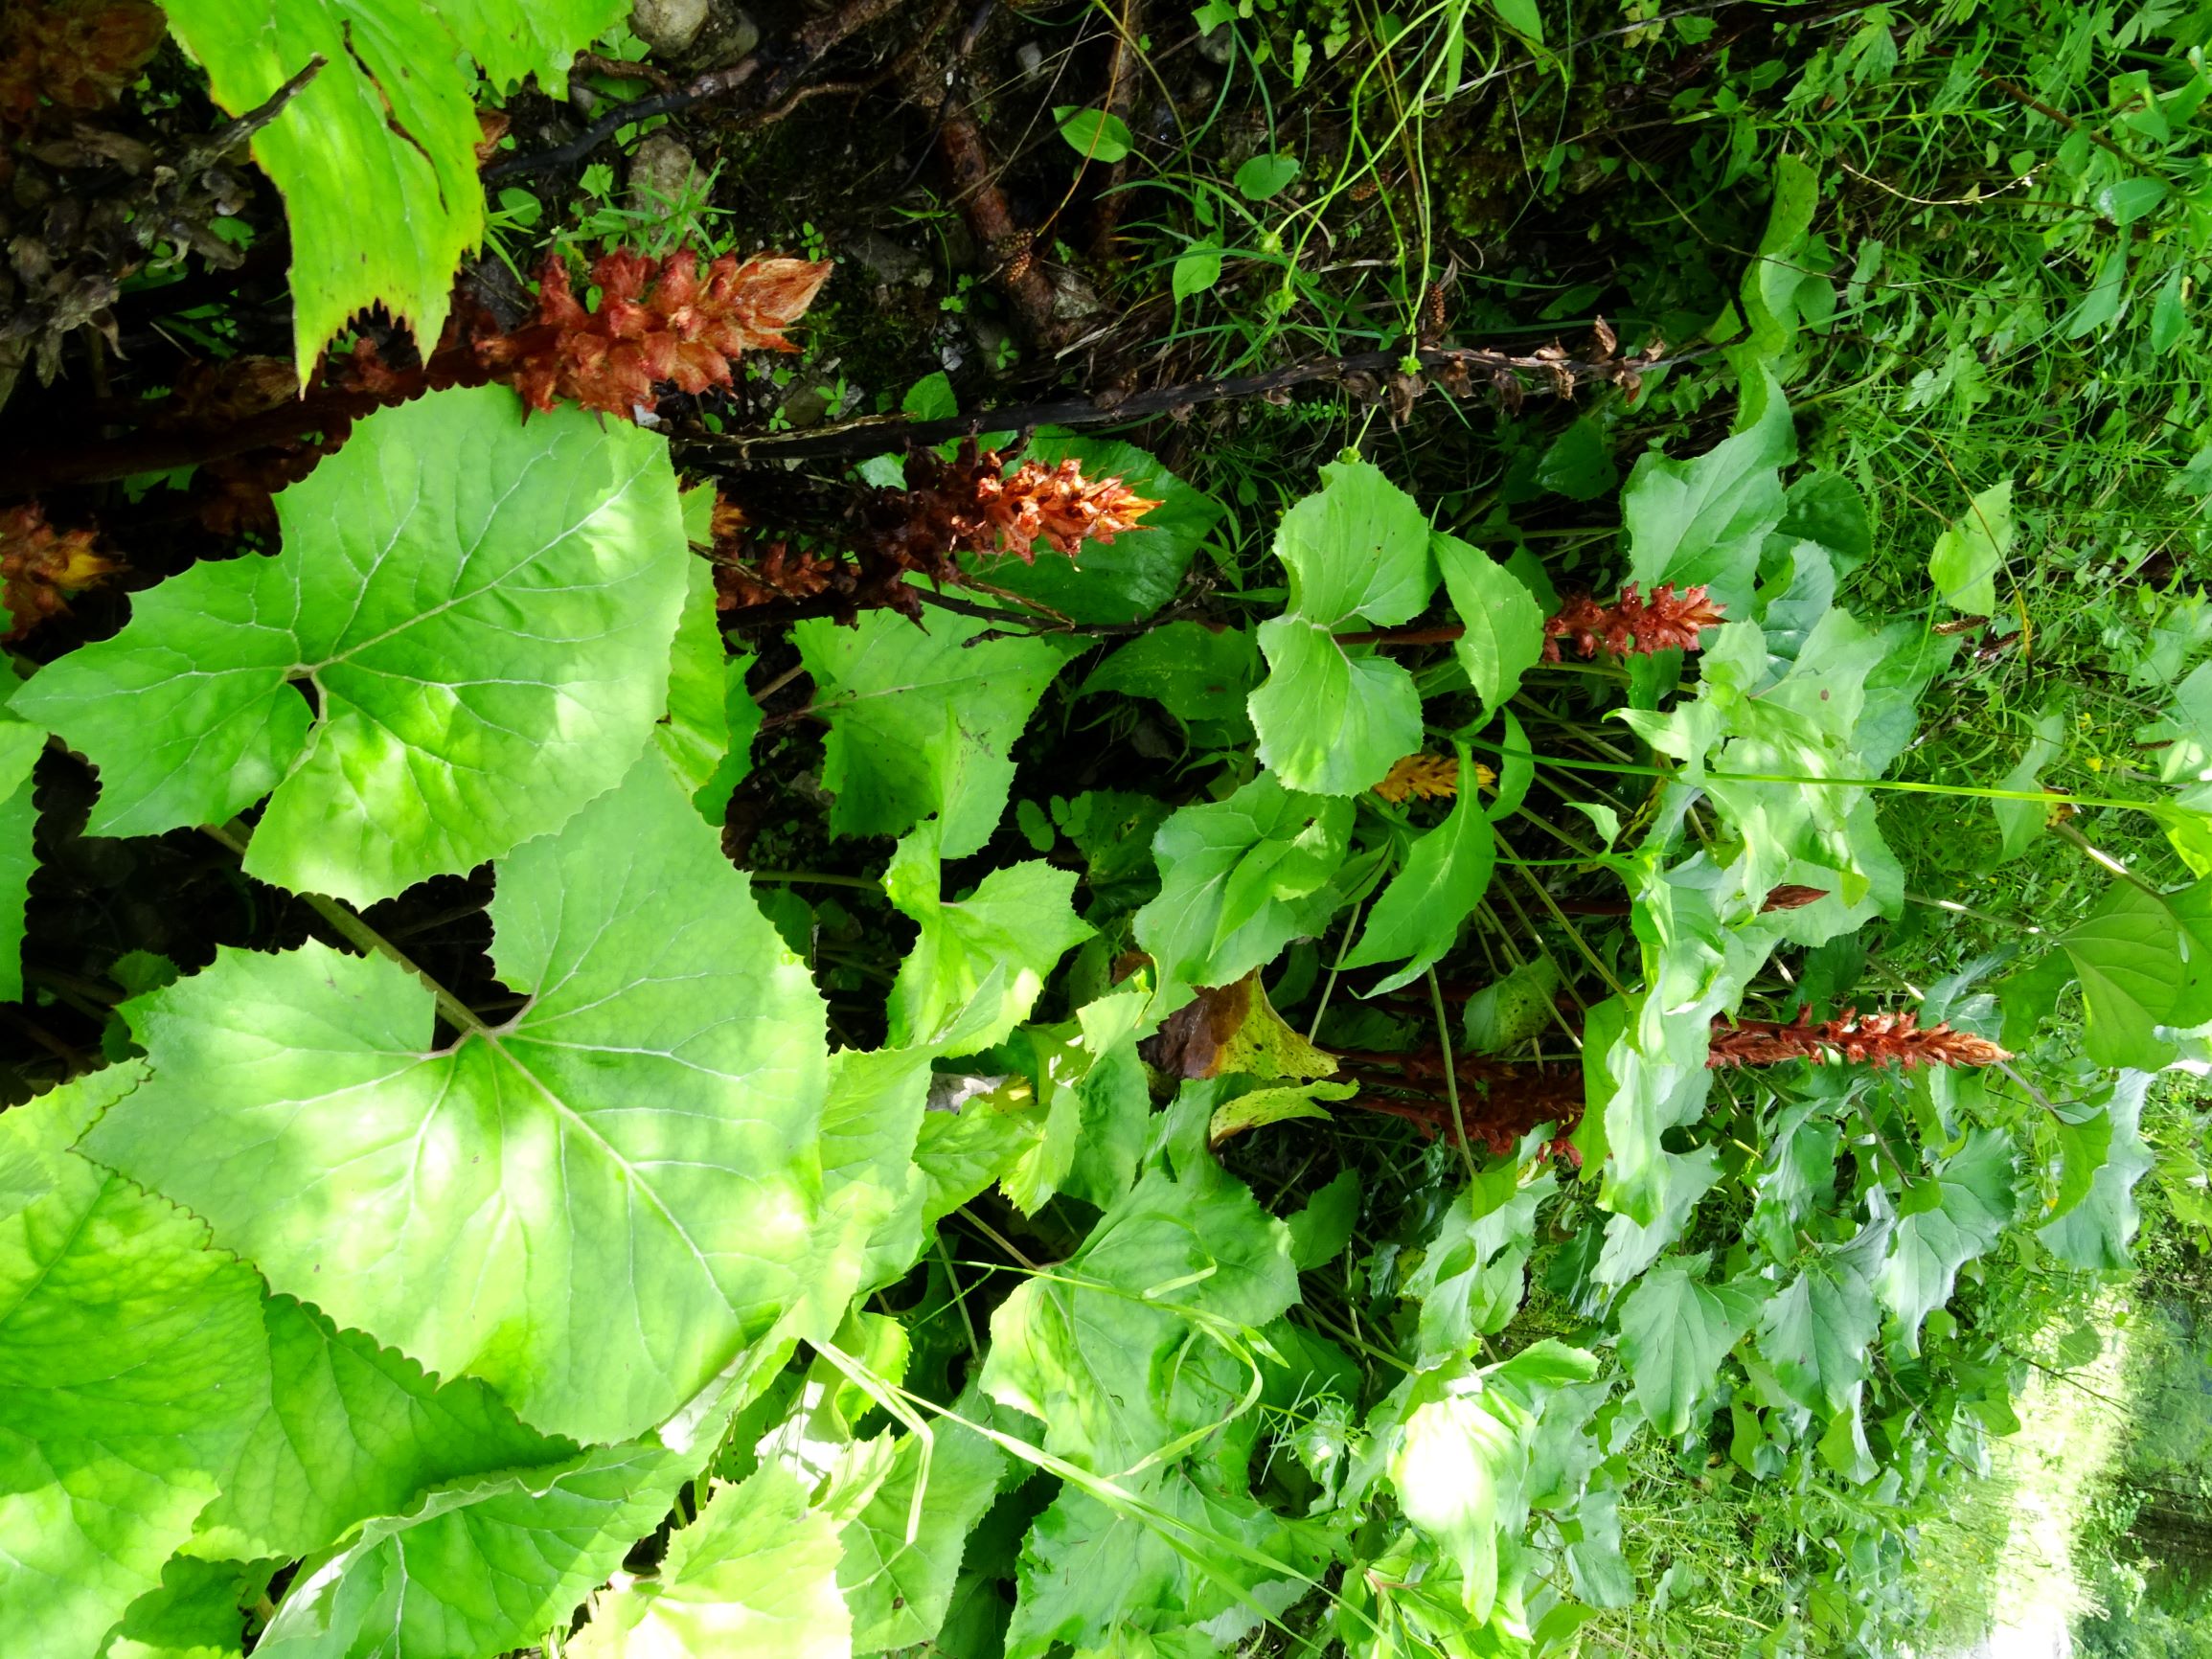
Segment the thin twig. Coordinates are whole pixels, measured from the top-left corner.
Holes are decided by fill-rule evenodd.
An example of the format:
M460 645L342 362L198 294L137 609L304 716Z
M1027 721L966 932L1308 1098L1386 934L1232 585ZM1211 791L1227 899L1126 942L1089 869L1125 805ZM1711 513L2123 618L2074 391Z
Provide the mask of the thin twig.
M1069 398L924 421L891 413L797 432L679 436L672 440L685 465L708 471L765 460L855 458L962 439L981 432L1018 431L1045 424L1081 427L1133 421L1207 403L1262 395L1304 383L1398 369L1406 352L1379 351L1309 360L1258 374L1188 382L1104 401L1087 397ZM1568 376L1574 384L1614 381L1630 359L1552 359L1479 348L1432 348L1415 352L1422 368ZM1636 362L1641 374L1698 360L1710 353L1702 351Z

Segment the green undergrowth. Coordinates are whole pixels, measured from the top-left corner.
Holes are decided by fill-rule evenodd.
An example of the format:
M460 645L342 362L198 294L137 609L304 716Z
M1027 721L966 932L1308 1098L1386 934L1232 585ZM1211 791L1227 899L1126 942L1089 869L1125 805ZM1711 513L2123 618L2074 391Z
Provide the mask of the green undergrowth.
M454 388L373 413L276 500L276 532L138 585L86 639L29 635L0 721L0 973L32 1033L0 1125L0 1614L11 1654L190 1659L697 1659L1723 1656L1931 1653L2018 1611L2024 1538L2051 1560L2116 1531L2066 1393L2127 1378L2116 1285L2200 1281L2212 1229L2200 1081L2212 1056L2212 625L2202 577L2201 13L2051 7L1560 9L1506 0L1385 15L1349 5L1205 7L1217 112L1132 148L1129 258L1091 269L1177 372L1412 343L1442 283L1451 340L1662 335L1680 359L1573 400L1365 402L1357 385L1218 407L1122 438L1023 432L1007 451L1126 480L1159 506L1110 544L971 559L959 592L913 578L901 605L768 625L722 609L680 443L765 408L671 400L661 427ZM342 256L418 207L465 244L486 210L516 267L619 229L606 179L484 207L464 169L466 50L491 94L604 31L606 6L495 7L512 30L394 13L390 42L440 64L385 125L303 98L263 164L290 209L302 353L371 298L428 318L409 260L444 244ZM924 281L849 364L871 400L987 415L998 370L937 371ZM830 385L872 302L842 269L787 385ZM1585 647L1546 622L1632 584L1648 602L1713 608ZM174 13L226 109L258 102L277 67ZM403 116L429 170L326 222L316 169L409 159ZM728 232L740 167L695 204L709 247ZM798 540L834 554L852 518L817 511ZM774 156L821 128L799 125L714 159Z

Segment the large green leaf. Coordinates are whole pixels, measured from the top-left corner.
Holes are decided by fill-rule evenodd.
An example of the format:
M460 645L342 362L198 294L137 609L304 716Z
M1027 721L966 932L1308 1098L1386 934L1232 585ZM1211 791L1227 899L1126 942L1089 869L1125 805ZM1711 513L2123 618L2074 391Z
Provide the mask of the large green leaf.
M1049 1274L1025 1281L994 1312L981 1385L992 1398L1043 1420L1046 1448L1100 1474L1117 1474L1158 1456L1177 1439L1223 1420L1245 1391L1250 1370L1223 1345L1233 1335L1264 1327L1298 1299L1288 1228L1262 1211L1247 1190L1204 1160L1182 1180L1156 1167L1105 1215L1078 1251Z
M1124 441L1083 437L1041 429L1018 459L1035 459L1051 466L1073 457L1090 480L1117 477L1140 496L1159 502L1129 531L1106 543L1086 541L1072 558L1037 543L1034 564L1004 556L964 557L962 564L995 586L1038 601L1083 624L1125 624L1138 621L1174 600L1200 542L1225 511L1218 501L1176 477L1148 452Z
M1006 1456L975 1430L941 1420L932 1425L933 1443L924 1461L923 1440L914 1434L901 1438L890 1471L863 1511L843 1528L836 1579L852 1616L853 1650L863 1653L910 1647L936 1637L949 1606L969 1534L997 1492L1009 1463ZM990 1409L972 1386L962 1401L961 1414L975 1421ZM921 1493L920 1525L911 1543L907 1536L916 1491Z
M201 1516L189 1549L194 1557L293 1558L331 1545L356 1521L401 1511L428 1488L492 1470L560 1463L578 1455L575 1443L540 1435L520 1422L483 1383L464 1377L441 1385L411 1361L354 1331L340 1330L315 1310L281 1295L267 1299L263 1307L272 1379L225 1491Z
M718 1489L692 1524L675 1531L657 1576L637 1579L595 1601L591 1620L569 1649L579 1659L843 1659L853 1652L851 1621L838 1591L839 1534L830 1514L808 1507L807 1493L794 1474L770 1462L739 1485Z
M15 694L17 712L49 725L102 769L92 834L132 835L223 820L275 790L245 860L248 873L285 887L374 901L435 874L464 872L561 824L624 778L663 713L688 558L664 440L572 408L531 419L513 393L494 387L444 392L367 418L341 452L278 497L284 551L201 565L135 599L133 619L118 637L69 653Z
M1938 535L1928 560L1929 575L1944 602L1956 610L1986 617L1996 609L1995 578L2009 554L2016 534L2011 503L2012 480L2008 478L1973 496L1965 514Z
M372 1518L343 1551L306 1562L257 1645L256 1659L479 1659L537 1643L551 1627L564 1626L582 1600L668 1512L679 1488L703 1459L702 1449L680 1454L650 1442L595 1448L566 1463L534 1470L488 1475L433 1489L401 1514Z
M1259 663L1253 635L1240 628L1210 627L1196 622L1174 622L1142 635L1114 651L1086 677L1080 691L1083 695L1111 692L1156 700L1183 721L1241 721Z
M1548 1174L1522 1188L1518 1183L1519 1160L1512 1157L1489 1171L1455 1197L1402 1287L1403 1295L1419 1300L1418 1352L1425 1362L1470 1354L1479 1337L1501 1330L1518 1309L1525 1290L1525 1268L1535 1241L1535 1214L1554 1184Z
M1269 677L1248 696L1248 713L1259 739L1259 759L1291 787L1318 794L1348 797L1383 780L1396 761L1421 748L1421 698L1408 670L1372 647L1348 647L1337 642L1328 624L1292 613L1264 622L1258 631L1259 646L1270 668Z
M355 313L377 304L411 327L425 353L441 333L456 267L484 239L486 208L474 148L480 140L471 56L498 87L536 73L548 92L561 93L570 57L624 14L623 0L479 0L431 7L409 0L277 0L258 6L232 0L172 0L163 8L177 37L208 72L211 97L234 116L262 103L317 54L327 61L318 78L252 140L252 154L285 196L290 243L295 358L303 382L327 341ZM365 223L384 227L387 234L364 234Z
M1426 520L1413 500L1366 462L1343 462L1323 467L1324 489L1291 507L1278 530L1274 550L1289 576L1287 614L1261 625L1258 641L1272 672L1249 698L1250 717L1259 736L1259 758L1291 788L1328 795L1351 795L1380 781L1395 761L1420 747L1420 698L1408 670L1368 647L1347 647L1335 641L1334 630L1355 620L1386 626L1405 621L1425 606L1437 577Z
M260 1287L252 1270L207 1247L204 1224L68 1149L88 1123L139 1081L139 1067L106 1070L0 1115L0 1626L8 1652L33 1659L77 1659L94 1650L129 1603L160 1583L163 1568L227 1477L267 1388L267 1362L260 1324Z
M1881 1318L1872 1284L1887 1245L1888 1223L1869 1223L1846 1244L1819 1247L1805 1260L1799 1274L1767 1302L1758 1330L1757 1347L1791 1398L1809 1410L1841 1412L1852 1408L1866 1376Z
M160 1586L132 1602L101 1652L101 1659L239 1659L243 1644L244 1608L255 1603L264 1593L277 1563L207 1562L180 1556L164 1564Z
M2132 1264L2128 1247L2140 1218L2133 1193L2134 1185L2155 1161L2140 1133L2140 1119L2150 1076L2141 1071L2125 1071L2110 1084L2104 1113L2109 1126L2109 1148L2080 1199L2040 1229L2038 1236L2060 1260L2094 1271L2124 1271Z
M821 1182L813 1141L825 1090L824 1011L803 966L783 945L672 775L648 755L622 787L498 865L492 959L528 1004L505 1024L435 1048L431 991L388 959L353 959L315 943L284 957L225 950L212 968L126 1007L157 1075L98 1126L88 1144L96 1155L190 1206L276 1284L446 1376L466 1371L490 1381L532 1424L583 1441L615 1441L663 1420L772 1325L810 1268Z
M943 856L962 857L982 848L1002 817L1015 769L1009 753L1051 679L1086 642L1062 636L998 639L969 646L990 624L930 608L922 627L889 610L865 611L852 628L825 621L800 623L792 635L815 686L814 709L831 722L822 782L836 798L829 820L834 832L855 835L901 835L932 812L941 816Z
M1757 1280L1738 1280L1711 1287L1701 1282L1707 1255L1668 1259L1647 1273L1627 1295L1619 1308L1620 1352L1645 1419L1662 1435L1677 1438L1687 1430L1696 1404L1715 1387L1721 1359L1749 1329L1771 1287Z
M1761 367L1758 380L1744 383L1736 433L1704 454L1686 462L1671 461L1655 450L1640 457L1621 496L1630 559L1630 577L1648 591L1658 584L1707 585L1714 601L1731 619L1747 615L1754 594L1758 561L1767 533L1781 521L1786 507L1778 468L1795 450L1789 406L1770 372Z
M2083 1040L2087 1055L2099 1065L2155 1069L2174 1057L2173 1046L2157 1036L2155 1028L2167 1021L2182 997L2189 975L2182 954L2182 934L2170 905L2130 881L2115 879L2087 916L2057 937L2081 980L2087 1016Z
M1156 831L1152 847L1163 878L1160 895L1137 913L1132 925L1138 944L1152 957L1159 972L1157 1011L1164 1015L1189 1001L1193 987L1224 986L1270 961L1292 939L1319 931L1337 905L1331 882L1343 859L1354 812L1351 802L1290 792L1273 773L1264 773L1223 801L1180 808Z
M2014 1215L2013 1154L2008 1137L2000 1129L1972 1129L1962 1148L1947 1160L1934 1177L1936 1192L1933 1206L1906 1205L1891 1234L1890 1254L1875 1283L1881 1301L1898 1317L1907 1352L1918 1352L1920 1330L1927 1314L1948 1303L1960 1266L1991 1248Z
M1517 689L1523 674L1542 659L1544 614L1520 580L1482 552L1448 534L1437 532L1430 544L1451 603L1467 630L1454 646L1454 653L1486 710L1503 708Z
M1074 874L1037 860L994 870L964 899L942 898L939 826L931 821L901 841L883 880L892 903L921 925L921 935L900 970L889 1000L891 1042L894 1047L927 1045L944 1054L969 1053L1004 1039L1031 1008L1059 958L1094 931L1072 911Z
M1123 1485L1145 1508L1143 1513L1118 1510L1083 1489L1067 1486L1030 1529L1017 1564L1017 1601L1005 1641L1007 1659L1040 1659L1061 1643L1088 1652L1126 1630L1139 1645L1121 1649L1137 1654L1184 1651L1154 1647L1137 1632L1172 1632L1217 1620L1257 1625L1253 1605L1279 1607L1302 1596L1323 1561L1307 1540L1313 1529L1301 1529L1243 1494L1224 1490L1202 1471L1153 1471ZM1218 1651L1212 1642L1197 1637L1205 1652Z
M729 656L718 624L712 565L702 558L687 560L688 590L673 648L667 712L653 729L653 741L673 773L692 793L694 802L711 824L722 823L734 789L751 770L750 745L762 723L764 712L746 689L745 676L754 659L750 653Z
M1402 965L1377 983L1366 994L1382 995L1420 976L1452 948L1461 927L1488 888L1497 855L1494 832L1475 788L1461 790L1446 821L1416 838L1403 865L1373 904L1359 941L1341 966L1353 968L1401 961ZM1472 775L1462 754L1462 776Z

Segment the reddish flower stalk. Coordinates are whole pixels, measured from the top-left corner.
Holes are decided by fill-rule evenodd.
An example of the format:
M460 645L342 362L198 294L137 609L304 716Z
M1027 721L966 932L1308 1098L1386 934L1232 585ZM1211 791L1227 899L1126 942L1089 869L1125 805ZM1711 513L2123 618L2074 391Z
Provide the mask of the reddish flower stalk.
M1923 1029L1912 1012L1859 1014L1851 1009L1839 1018L1814 1024L1803 1012L1795 1023L1751 1020L1714 1023L1707 1067L1765 1066L1803 1059L1817 1064L1985 1066L2012 1057L1995 1044L1942 1025ZM1533 1127L1557 1124L1556 1152L1579 1124L1585 1101L1580 1067L1502 1062L1475 1056L1456 1056L1453 1062L1468 1136L1495 1155L1510 1151ZM1355 1079L1412 1099L1361 1095L1353 1104L1415 1123L1427 1136L1454 1133L1440 1053L1430 1049L1406 1053L1343 1053L1337 1057Z
M1119 477L1087 480L1073 458L1052 466L1029 460L1009 475L998 451L978 449L970 439L950 461L924 450L907 456L904 489L880 489L867 504L861 516L877 551L905 567L950 580L957 556L1008 554L1033 563L1038 540L1072 558L1086 539L1108 545L1161 503L1136 495Z
M617 249L594 261L590 279L602 291L597 310L586 309L574 293L565 261L550 253L541 266L536 317L510 334L488 333L480 318L471 327L477 362L514 387L536 409L550 410L560 397L626 419L654 402L654 386L668 383L691 395L732 383L731 363L747 350L794 351L784 331L803 316L832 267L831 263L766 255L742 261L725 254L701 269L696 254L682 248L659 261Z
M1725 621L1721 609L1710 601L1706 585L1690 586L1677 594L1672 584L1659 584L1647 600L1639 596L1635 582L1625 584L1615 602L1604 606L1585 594L1569 598L1545 624L1544 661L1561 662L1560 641L1571 640L1582 657L1592 658L1602 650L1611 655L1651 654L1669 648L1691 651L1700 648L1699 630Z
M1862 1017L1853 1008L1838 1018L1813 1024L1806 1009L1793 1023L1753 1020L1715 1024L1708 1066L1771 1065L1803 1058L1816 1064L1846 1062L1885 1067L1893 1062L1907 1070L1919 1065L1985 1066L2011 1058L2011 1055L1991 1041L1952 1030L1946 1024L1921 1029L1913 1012L1875 1013Z

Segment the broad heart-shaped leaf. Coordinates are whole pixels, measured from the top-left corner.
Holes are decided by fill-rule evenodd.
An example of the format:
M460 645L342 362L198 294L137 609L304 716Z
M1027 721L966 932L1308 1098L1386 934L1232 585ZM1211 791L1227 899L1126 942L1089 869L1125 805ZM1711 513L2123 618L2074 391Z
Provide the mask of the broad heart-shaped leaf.
M1798 1275L1766 1303L1756 1345L1791 1398L1811 1411L1842 1412L1853 1408L1868 1372L1871 1349L1881 1321L1872 1284L1887 1245L1889 1222L1869 1222L1845 1244L1819 1247L1806 1258Z
M1337 643L1328 625L1292 613L1261 624L1258 644L1270 668L1269 677L1248 696L1248 714L1259 739L1259 760L1289 786L1316 794L1348 796L1380 783L1397 760L1419 749L1422 736L1420 696L1409 671L1370 646L1349 647Z
M187 1551L195 1557L242 1559L297 1557L330 1546L351 1526L371 1516L400 1512L428 1488L493 1470L561 1463L579 1454L575 1443L538 1434L522 1423L480 1381L459 1377L441 1386L412 1362L354 1331L341 1331L315 1310L281 1295L266 1299L263 1308L271 1369L270 1386L222 1495L202 1514Z
M2009 554L2016 534L2011 503L2012 480L2008 478L1973 496L1966 512L1937 537L1928 561L1929 576L1946 603L1962 612L1987 617L1996 608L1995 578Z
M206 1562L180 1556L164 1564L160 1585L132 1602L100 1652L102 1659L238 1659L243 1648L244 1609L264 1594L278 1563Z
M1240 720L1259 668L1254 635L1240 628L1213 628L1197 622L1174 622L1154 629L1119 648L1085 677L1080 694L1114 692L1156 700L1180 720Z
M933 1444L924 1463L923 1440L910 1434L901 1439L891 1470L862 1511L843 1528L836 1579L851 1616L854 1651L865 1653L905 1648L934 1639L943 1624L964 1558L969 1534L992 1502L1007 1470L1008 1457L983 1436L964 1425L941 1420L932 1424ZM972 1384L958 1409L970 1422L988 1417L989 1406ZM906 1535L917 1488L922 1493L921 1523L911 1544Z
M23 996L21 963L30 880L35 867L33 837L36 814L32 771L45 742L45 733L37 727L0 712L0 1002L14 1002ZM0 678L0 687L12 684L11 672Z
M739 1485L718 1489L693 1523L674 1532L659 1573L595 1600L590 1622L567 1649L580 1659L842 1659L853 1653L851 1622L835 1578L841 1550L836 1525L826 1512L810 1510L800 1480L781 1465L769 1462Z
M1089 480L1118 477L1140 497L1159 501L1133 528L1105 544L1086 540L1072 558L1038 542L1031 564L1007 556L963 557L962 564L996 587L1036 600L1083 625L1137 622L1174 600L1199 544L1225 511L1220 502L1175 476L1148 452L1124 441L1085 438L1045 427L1013 464L1031 459L1052 466L1075 458Z
M1306 795L1287 789L1272 773L1263 773L1223 801L1179 808L1155 833L1152 846L1162 877L1162 892L1133 919L1134 937L1159 970L1156 1011L1164 1017L1192 999L1193 988L1224 986L1269 962L1291 939L1318 932L1338 904L1331 880L1342 863L1354 813L1350 801Z
M1647 592L1658 584L1707 585L1716 603L1731 619L1745 616L1753 601L1759 557L1767 535L1781 520L1786 507L1778 470L1795 450L1788 403L1770 371L1761 367L1758 381L1745 380L1735 434L1690 462L1674 462L1655 452L1640 457L1622 494L1622 510L1630 557L1630 577Z
M281 554L203 564L135 599L133 619L118 637L69 653L15 694L17 712L50 726L101 768L102 793L88 830L102 835L148 834L180 825L220 823L274 789L245 861L247 873L278 885L372 902L433 875L463 872L559 826L624 778L662 715L688 560L665 440L571 407L534 417L503 387L445 391L365 418L342 450L277 498L285 541Z
M1418 614L1427 602L1437 580L1427 520L1415 501L1368 462L1338 462L1322 467L1323 489L1295 503L1285 514L1275 536L1274 551L1289 576L1288 611L1321 625L1334 627L1357 617L1379 626L1397 625Z
M280 957L224 949L212 968L126 1006L156 1076L97 1125L87 1149L145 1184L188 1205L283 1289L447 1376L467 1371L491 1383L531 1424L584 1442L620 1440L665 1420L776 1322L810 1267L821 1184L814 1140L826 1085L823 1007L803 966L785 948L673 776L648 754L622 787L497 866L492 957L506 983L531 999L508 1023L433 1049L430 989L386 958L354 959L315 943Z
M1662 1436L1678 1437L1687 1430L1696 1404L1715 1386L1720 1360L1749 1329L1771 1286L1758 1280L1740 1280L1710 1287L1699 1281L1709 1258L1700 1256L1665 1260L1644 1276L1622 1301L1618 1315L1621 1355L1644 1417Z
M1515 1502L1527 1461L1519 1414L1507 1402L1490 1400L1477 1392L1425 1401L1410 1413L1391 1466L1392 1481L1406 1517L1448 1550L1459 1567L1465 1606L1477 1619L1486 1621L1498 1588L1499 1511Z
M2174 1046L2158 1037L2155 1028L2166 1022L2183 996L2189 974L2182 954L2182 934L2170 905L2127 880L2114 879L2090 914L2057 937L2081 980L2087 1010L2084 1048L2096 1064L2155 1070L2173 1057Z
M902 835L932 812L940 816L942 855L955 858L979 851L999 824L1015 771L1009 753L1052 677L1085 643L1064 636L998 639L968 647L990 624L931 607L920 626L887 609L865 611L852 628L825 621L801 623L791 631L815 686L814 710L830 721L823 782L835 798L829 824L840 835Z
M1103 1216L1078 1252L1050 1273L1024 1282L994 1312L981 1386L993 1399L1043 1420L1046 1449L1096 1473L1115 1475L1160 1456L1182 1436L1202 1432L1227 1416L1248 1387L1249 1367L1223 1346L1223 1338L1262 1328L1298 1299L1288 1228L1260 1209L1249 1191L1202 1156L1186 1180L1156 1167Z
M2112 1081L2105 1109L2109 1127L2109 1150L2081 1200L2038 1230L2041 1240L2064 1262L2094 1271L2124 1271L2132 1264L2128 1248L2140 1217L2132 1189L2155 1160L2140 1132L2140 1117L2151 1073L2127 1069Z
M1486 1174L1455 1199L1403 1286L1403 1295L1419 1299L1418 1350L1425 1362L1470 1353L1478 1337L1502 1329L1518 1308L1525 1290L1525 1267L1535 1240L1535 1215L1539 1202L1554 1190L1549 1175L1517 1189L1517 1158Z
M763 711L746 690L744 679L753 656L729 657L718 622L712 566L703 559L687 560L687 592L673 648L667 712L653 728L653 744L709 823L720 827L736 785L750 772L750 743L762 724Z
M967 898L949 901L942 898L939 826L932 820L902 840L884 875L884 889L895 906L921 924L921 936L901 967L888 1002L892 1047L928 1046L946 1055L969 1053L1003 1040L1031 1008L1060 955L1094 932L1072 910L1075 875L1038 860L992 871Z
M538 1642L549 1628L563 1626L582 1601L668 1513L678 1489L702 1463L707 1447L681 1454L650 1442L599 1447L546 1468L486 1475L436 1489L400 1514L371 1519L344 1550L304 1564L254 1651L264 1659L477 1659Z
M1454 646L1455 655L1486 710L1497 710L1511 699L1525 672L1542 659L1544 616L1534 596L1518 579L1486 554L1441 531L1432 537L1432 550L1452 606L1467 630Z
M1495 832L1474 787L1461 790L1445 821L1415 839L1404 864L1375 901L1358 943L1342 966L1354 968L1397 961L1404 963L1365 993L1383 995L1417 978L1450 950L1463 924L1487 889L1495 865ZM1461 776L1472 776L1463 749Z
M426 353L445 320L455 268L483 240L486 210L474 149L480 138L469 56L500 88L535 72L548 90L560 91L569 58L625 12L622 0L470 0L467 5L425 6L415 0L277 0L243 9L232 0L174 0L164 8L173 32L208 73L211 96L233 116L257 107L318 54L327 61L315 80L252 140L252 155L284 195L290 239L296 364L303 381L328 340L355 313L377 304L411 327ZM362 213L374 212L391 234L363 235Z
M74 1659L92 1653L130 1602L158 1585L166 1562L227 1477L268 1383L255 1274L207 1245L205 1225L67 1148L94 1117L139 1081L135 1065L98 1073L0 1116L0 1625L7 1651L33 1659Z
M1272 671L1247 701L1262 761L1292 788L1325 795L1351 795L1379 782L1397 760L1420 747L1420 695L1407 670L1367 647L1347 647L1334 640L1334 629L1357 619L1390 626L1425 607L1437 580L1426 521L1415 503L1366 462L1324 466L1324 489L1293 505L1278 530L1274 550L1289 575L1289 609L1261 625L1258 641Z
M1223 1489L1205 1469L1152 1470L1121 1485L1144 1510L1128 1514L1071 1484L1037 1520L1024 1542L1016 1570L1017 1600L1006 1636L1006 1659L1040 1659L1061 1643L1093 1653L1122 1631L1131 1638L1130 1647L1107 1646L1104 1652L1156 1656L1220 1649L1200 1635L1191 1648L1152 1644L1143 1632L1187 1632L1189 1626L1223 1619L1256 1626L1264 1610L1277 1610L1305 1595L1324 1562L1317 1528L1286 1520L1245 1495Z
M1971 1131L1963 1148L1947 1161L1934 1177L1940 1196L1935 1206L1901 1216L1893 1229L1889 1256L1876 1281L1877 1294L1899 1319L1907 1352L1918 1352L1920 1329L1927 1313L1949 1301L1959 1266L1991 1248L2014 1215L2013 1154L2008 1137L2000 1129L1979 1128Z

